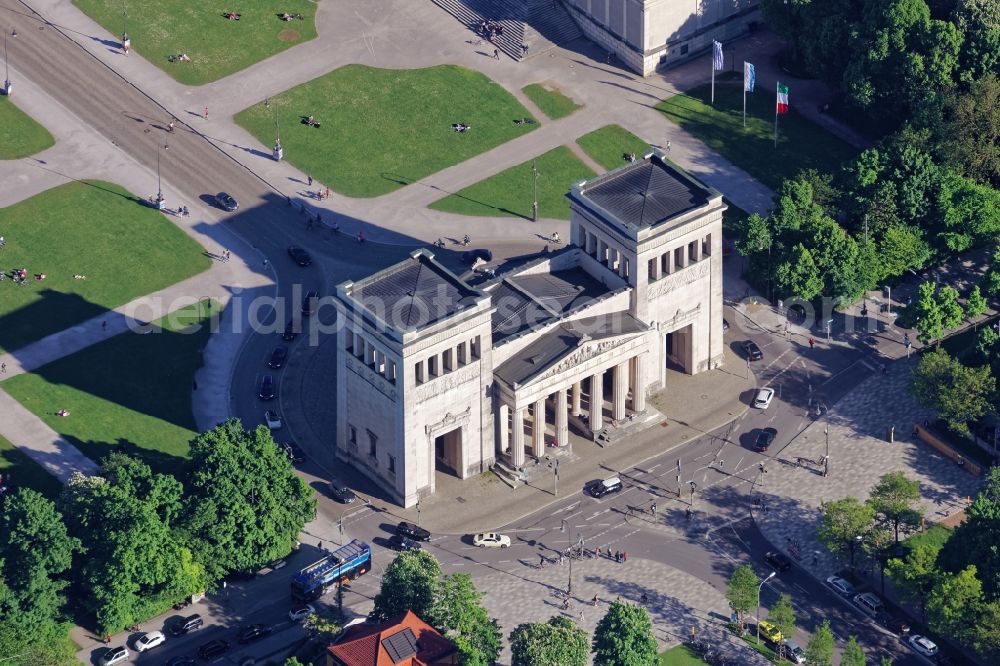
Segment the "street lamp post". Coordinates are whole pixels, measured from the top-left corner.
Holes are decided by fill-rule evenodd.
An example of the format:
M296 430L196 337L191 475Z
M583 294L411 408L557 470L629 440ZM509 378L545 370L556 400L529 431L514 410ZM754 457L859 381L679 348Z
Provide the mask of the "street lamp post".
M538 172L535 159L532 159L532 166L533 188L532 218L533 221L537 222L538 218L538 207L537 186Z
M572 566L573 558L569 555L572 547L571 534L571 529L568 525L566 519L562 519L561 524L561 530L567 533L567 551L566 555L569 560L568 580L567 589L567 601L572 592Z
M695 506L693 501L695 492L697 485L695 480L689 481L690 489L690 505L692 509Z
M127 10L127 0L123 0L123 29L121 42L123 53L128 56L131 43L127 31L127 21L128 17Z
M853 571L855 567L855 553L856 545L860 544L863 538L862 535L857 535L850 541L850 562L851 570Z
M5 31L4 36L4 58L5 70L4 95L8 97L12 96L12 85L9 74L9 64L7 44L8 35ZM17 33L16 29L12 29L12 30L8 37L17 38Z
M777 574L773 570L767 577L763 579L758 587L757 598L756 621L756 631L757 643L760 644L760 631L759 627L760 617L760 599L762 587L772 578Z
M829 426L827 422L824 429L825 439L825 448L824 465L824 469L823 476L826 477L829 472Z
M158 191L155 203L158 210L162 210L165 206L165 200L162 193L160 162L161 145L158 141L157 146L157 177ZM163 149L168 150L170 146L166 145L162 145Z
M274 107L275 129L276 137L272 155L275 161L281 161L283 158L283 148L280 142L280 129L277 103Z
M417 523L419 526L420 522L420 518L421 506L419 501L418 501L415 506L416 507L417 515Z

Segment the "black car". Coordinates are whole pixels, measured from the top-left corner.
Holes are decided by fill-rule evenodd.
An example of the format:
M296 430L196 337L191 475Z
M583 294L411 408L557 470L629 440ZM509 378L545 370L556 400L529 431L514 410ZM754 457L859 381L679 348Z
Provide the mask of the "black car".
M754 444L754 450L758 452L766 452L778 434L776 429L769 427L761 429Z
M229 644L227 641L220 639L215 639L204 644L199 648L198 653L202 659L208 659L216 657L226 652L229 648Z
M242 644L250 643L270 634L272 630L271 627L261 624L254 624L241 629L238 635L238 642Z
M267 364L269 368L277 369L283 367L287 358L288 351L287 347L281 346L274 349Z
M763 357L762 351L755 342L748 340L743 343L743 350L747 359L753 361L761 360Z
M610 494L620 492L623 488L623 484L617 476L612 478L597 482L587 486L587 490L591 496L598 499Z
M332 496L338 503L349 504L355 501L358 497L350 489L332 480L329 485L330 491Z
M232 196L225 192L219 192L215 197L215 201L219 207L229 212L236 211L239 207L238 203Z
M308 252L299 246L295 245L290 245L287 250L288 254L296 264L302 267L310 266L311 262L311 257Z
M318 297L318 292L313 290L308 292L303 299L301 309L303 316L310 316L315 310Z
M792 564L791 560L781 552L775 551L768 551L765 556L765 560L774 567L776 571L783 572L788 570L791 568Z
M186 655L181 655L170 658L167 662L165 666L193 666L196 662L194 658L190 656Z
M396 534L389 538L389 546L393 549L399 551L421 550L422 546L418 542L398 534Z
M899 617L892 614L885 610L877 612L873 618L881 625L893 632L899 635L904 636L910 633L911 629L908 623Z
M181 636L201 628L204 623L203 618L197 614L193 614L171 626L170 633L175 636Z
M280 445L283 451L293 463L300 463L305 461L305 455L302 449L298 445L293 442L287 442Z
M259 397L261 400L268 401L273 400L275 396L275 389L273 376L268 374L263 377L260 384Z
M301 328L295 320L289 320L282 334L282 339L289 342L294 340L300 332Z
M417 541L429 541L431 536L429 531L414 524L405 521L398 524L395 531L396 534Z
M485 262L489 262L492 261L493 257L491 250L484 248L478 248L463 252L461 258L464 263L473 264L477 259L481 259Z

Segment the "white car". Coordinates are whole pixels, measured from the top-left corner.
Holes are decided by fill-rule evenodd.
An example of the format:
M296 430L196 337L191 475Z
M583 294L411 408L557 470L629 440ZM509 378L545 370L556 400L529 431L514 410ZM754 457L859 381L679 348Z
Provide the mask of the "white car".
M114 666L128 661L129 657L129 652L125 646L119 646L108 650L101 658L100 661L101 666Z
M289 619L295 622L302 621L307 617L315 613L315 608L310 604L301 604L294 607L288 612Z
M842 596L849 597L854 594L854 588L849 582L837 576L831 576L826 579L826 584L835 591Z
M921 635L913 635L908 640L912 648L925 657L930 657L935 656L938 652L938 647L936 644L926 637Z
M280 415L276 411L270 410L265 411L265 420L269 429L274 430L282 429L283 425Z
M491 547L507 548L511 545L511 541L508 536L495 533L480 533L473 536L473 545L482 548Z
M775 393L774 389L765 387L758 389L755 395L753 406L760 409L767 409Z
M154 631L144 634L135 641L135 648L139 653L144 652L160 645L165 641L165 635L159 631Z

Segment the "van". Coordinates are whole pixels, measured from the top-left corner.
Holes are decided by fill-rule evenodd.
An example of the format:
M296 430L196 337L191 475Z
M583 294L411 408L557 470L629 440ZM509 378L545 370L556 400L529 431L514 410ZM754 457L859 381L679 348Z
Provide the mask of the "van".
M856 595L854 598L854 603L866 613L873 616L880 612L884 609L883 605L877 596L870 592L867 592Z
M203 618L198 614L193 614L173 625L170 631L175 636L181 636L201 628L204 623Z
M593 484L590 489L591 495L596 498L600 498L606 495L620 491L624 488L622 482L619 477L613 477L597 483Z

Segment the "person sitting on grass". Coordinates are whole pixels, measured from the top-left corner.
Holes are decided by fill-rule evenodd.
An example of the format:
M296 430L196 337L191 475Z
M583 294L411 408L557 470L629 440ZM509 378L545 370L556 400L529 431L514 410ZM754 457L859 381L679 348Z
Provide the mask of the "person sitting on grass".
M452 125L453 130L460 133L463 133L470 129L471 129L471 125L463 123L456 123Z
M225 17L229 20L233 20L237 21L241 19L241 14L232 11L225 13Z
M70 416L70 412L68 410L64 409L60 409L56 414L61 417L66 417Z

